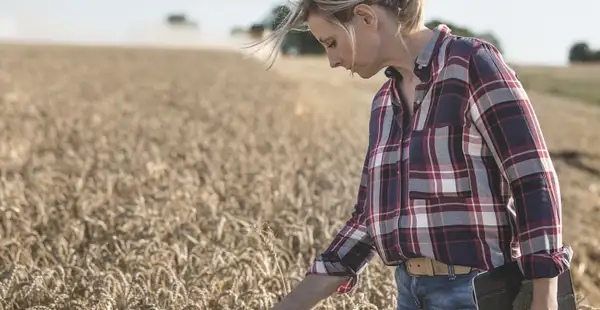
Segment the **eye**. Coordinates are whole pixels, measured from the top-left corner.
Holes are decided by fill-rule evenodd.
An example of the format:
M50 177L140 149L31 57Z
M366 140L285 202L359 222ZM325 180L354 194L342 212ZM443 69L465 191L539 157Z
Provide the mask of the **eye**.
M328 44L327 43L327 47L330 48L334 48L336 46L336 42L337 41L333 40Z

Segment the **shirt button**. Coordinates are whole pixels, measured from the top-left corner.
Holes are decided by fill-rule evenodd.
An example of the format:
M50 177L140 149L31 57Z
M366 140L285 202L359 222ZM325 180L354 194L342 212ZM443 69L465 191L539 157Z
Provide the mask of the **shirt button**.
M415 103L415 104L420 105L421 103L421 101L420 100L416 100Z

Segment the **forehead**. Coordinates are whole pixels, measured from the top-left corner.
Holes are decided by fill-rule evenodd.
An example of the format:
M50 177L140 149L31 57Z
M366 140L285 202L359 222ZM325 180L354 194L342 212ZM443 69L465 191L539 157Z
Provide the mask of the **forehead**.
M326 37L335 35L342 30L339 26L335 24L321 14L316 12L308 15L307 21L307 25L309 29L313 34L313 35L319 39L326 39Z

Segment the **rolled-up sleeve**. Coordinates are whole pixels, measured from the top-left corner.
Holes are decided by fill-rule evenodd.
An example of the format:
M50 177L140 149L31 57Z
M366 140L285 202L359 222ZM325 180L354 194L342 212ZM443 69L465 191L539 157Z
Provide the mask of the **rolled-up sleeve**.
M482 135L504 176L510 184L515 207L518 237L522 257L517 261L526 279L555 277L569 268L573 250L569 246L563 245L562 234L562 216L560 190L556 172L531 103L515 73L505 62L500 53L493 45L482 43L476 47L469 60L468 70L470 89L469 114L476 128Z
M358 287L359 275L367 265L375 254L375 250L373 241L366 228L365 221L365 205L367 200L368 152L367 153L362 172L361 182L358 190L357 199L354 210L351 217L337 234L326 250L322 254L318 255L306 274L312 274L348 277L348 281L344 282L336 291L338 293L347 293L353 291Z

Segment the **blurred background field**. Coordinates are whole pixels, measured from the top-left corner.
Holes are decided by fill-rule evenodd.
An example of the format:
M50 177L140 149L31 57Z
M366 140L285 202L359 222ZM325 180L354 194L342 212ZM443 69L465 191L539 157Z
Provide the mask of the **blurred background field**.
M152 1L125 6L115 15L116 3L58 1L70 7L63 10L32 0L20 5L0 3L0 137L0 309L268 309L298 281L315 255L324 248L351 213L367 140L367 123L372 96L386 78L381 74L368 81L331 68L311 35L290 36L273 68L268 72L264 63L239 49L241 43L262 36L277 23L278 2L226 3L165 4ZM482 37L500 46L519 75L533 102L559 174L564 207L565 241L575 249L572 273L584 303L600 306L600 238L596 229L600 220L600 65L597 34L578 24L557 31L562 35L533 36L541 27L513 36L497 24L499 17L459 13L446 3L429 0L429 26L444 22L458 33ZM393 271L375 259L366 271L363 285L355 295L331 297L317 309L395 309ZM542 14L531 15L531 20L565 19L565 12L549 6ZM452 5L480 12L489 5L458 1ZM504 12L503 6L497 10L511 16L519 28L518 13ZM236 15L233 21L216 17L219 13ZM593 11L598 2L588 2L586 11ZM152 13L134 14L142 6Z

